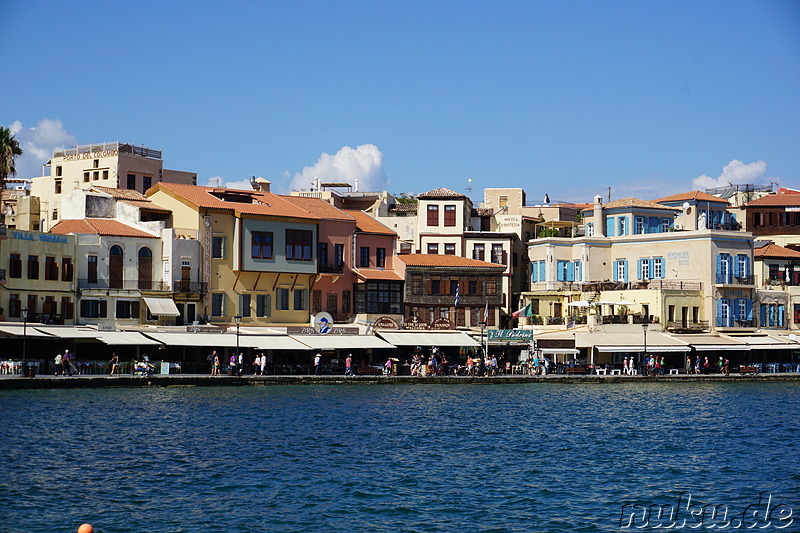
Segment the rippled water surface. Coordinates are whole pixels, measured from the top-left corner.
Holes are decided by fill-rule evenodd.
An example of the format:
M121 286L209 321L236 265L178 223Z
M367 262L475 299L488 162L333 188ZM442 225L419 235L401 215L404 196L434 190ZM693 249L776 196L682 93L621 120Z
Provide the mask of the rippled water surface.
M794 384L536 384L512 385L289 386L285 387L111 389L0 392L0 532L74 532L82 522L92 522L98 532L281 531L619 531L622 504L674 504L682 490L700 501L725 504L738 511L747 508L762 490L794 509L795 521L786 531L800 531L800 389Z

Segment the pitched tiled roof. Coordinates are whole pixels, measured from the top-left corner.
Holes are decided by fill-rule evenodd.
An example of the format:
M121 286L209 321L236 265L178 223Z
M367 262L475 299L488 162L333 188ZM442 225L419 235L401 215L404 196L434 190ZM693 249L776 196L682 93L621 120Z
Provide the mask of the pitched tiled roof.
M148 190L148 197L159 191L164 191L193 205L205 209L229 210L239 214L246 214L305 219L311 221L318 221L319 217L314 215L279 196L270 192L266 192L219 188L182 184L160 182ZM227 201L214 195L238 195L244 200L250 200L245 202Z
M754 258L777 258L800 259L800 252L773 244L768 245L754 249Z
M700 191L693 191L689 192L676 194L654 200L655 203L674 202L693 200L697 200L705 202L716 202L729 204L728 200Z
M107 194L118 200L145 210L166 213L171 213L171 210L158 206L152 202L149 198L135 190L122 189L100 186L92 186L91 190Z
M603 204L603 209L625 208L629 207L638 208L644 208L664 210L676 210L680 212L681 208L667 206L651 201L644 200L633 197L629 197ZM584 212L593 210L593 208L583 209Z
M68 220L60 220L49 232L57 234L93 234L107 236L114 236L144 238L160 238L160 236L151 234L125 224L114 219L110 219L88 218L90 219Z
M392 270L380 269L373 269L363 268L357 269L355 268L351 270L362 280L395 281L403 281L402 277Z
M344 211L339 209L327 202L318 198L311 197L291 196L287 196L281 195L280 197L301 208L310 213L312 213L324 220L333 220L353 222L354 218Z
M446 198L455 199L466 198L466 196L450 189L445 187L441 187L425 193L418 195L418 198L423 199L448 199Z
M800 206L800 195L796 194L771 194L757 199L747 203L744 207L782 206Z
M356 220L356 227L359 232L375 234L379 234L396 236L397 233L383 224L362 211L354 210L347 210L345 211Z
M492 268L496 268L500 270L505 270L505 265L498 264L466 258L454 255L430 254L402 254L395 257L410 266L452 267L468 268L473 267Z
M416 212L418 209L418 202L412 202L408 203L406 202L402 203L398 202L391 207L388 211L397 212Z

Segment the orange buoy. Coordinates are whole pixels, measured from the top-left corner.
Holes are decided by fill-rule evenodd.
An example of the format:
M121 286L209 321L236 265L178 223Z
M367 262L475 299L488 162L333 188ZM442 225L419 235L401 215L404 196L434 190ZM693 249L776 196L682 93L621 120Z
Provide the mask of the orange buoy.
M94 533L94 529L92 525L87 523L85 523L78 527L77 533Z

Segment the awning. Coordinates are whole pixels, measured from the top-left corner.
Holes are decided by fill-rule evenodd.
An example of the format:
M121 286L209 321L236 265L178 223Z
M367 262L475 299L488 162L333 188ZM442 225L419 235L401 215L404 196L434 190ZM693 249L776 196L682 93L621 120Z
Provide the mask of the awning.
M144 297L142 298L152 314L160 316L179 316L180 314L174 301L169 298L156 298Z
M381 348L394 348L395 346L373 335L291 335L291 338L298 341L308 347L305 349L358 349Z
M709 335L688 334L684 335L675 335L674 338L690 345L698 352L713 351L746 351L750 350L750 346L732 338L715 335Z
M286 335L249 335L247 336L240 336L240 340L245 338L249 344L255 344L253 347L259 350L308 350L308 346Z
M21 325L4 325L0 327L0 334L22 337L24 335L28 337L35 337L39 338L44 337L52 337L51 335L37 330L31 326L25 327Z
M800 350L800 344L789 341L779 338L766 335L761 336L730 336L730 338L749 345L751 350Z
M580 353L578 349L550 348L543 348L541 349L537 350L543 354L565 354L576 355Z
M144 336L137 332L97 332L97 338L102 342L109 345L158 345L162 343Z
M237 344L236 334L220 333L182 333L142 332L146 336L156 340L161 343L172 346L197 346L214 348L231 347L235 348ZM239 338L239 348L258 348L257 343L249 341L249 337L240 335Z
M475 340L464 332L445 332L423 331L406 332L390 331L379 331L378 335L395 346L469 346L476 347L481 346L480 342Z
M34 329L46 334L61 338L68 338L72 339L85 338L97 339L98 335L98 331L93 329L83 329L66 326L38 326Z
M644 352L644 345L635 346L637 345L627 345L625 346L596 346L597 351L602 353L617 352ZM647 348L647 352L650 353L683 352L688 352L692 349L687 345L656 346L652 346L648 343Z

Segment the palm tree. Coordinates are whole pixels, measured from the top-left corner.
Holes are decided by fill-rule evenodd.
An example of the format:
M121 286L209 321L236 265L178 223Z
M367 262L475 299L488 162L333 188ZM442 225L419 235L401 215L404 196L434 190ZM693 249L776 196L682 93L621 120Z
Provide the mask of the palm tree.
M0 192L5 188L6 180L16 174L15 159L23 154L23 150L21 149L18 141L12 133L10 129L0 126Z

